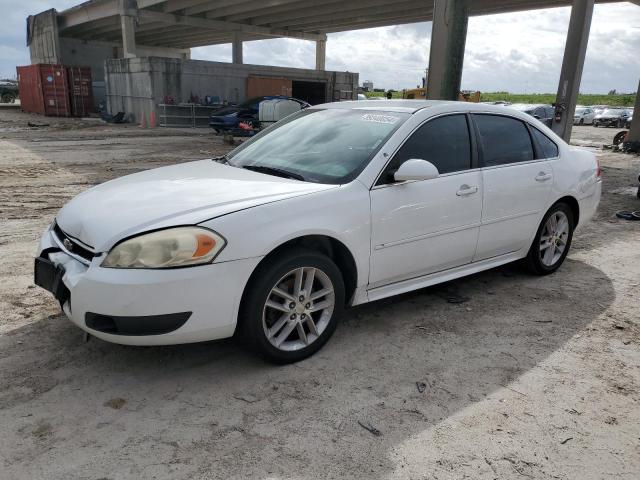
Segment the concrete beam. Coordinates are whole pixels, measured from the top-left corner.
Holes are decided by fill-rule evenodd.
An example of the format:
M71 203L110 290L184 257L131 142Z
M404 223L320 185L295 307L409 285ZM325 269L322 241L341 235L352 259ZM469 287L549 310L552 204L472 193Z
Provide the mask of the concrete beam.
M636 97L635 102L634 113L632 122L629 133L627 136L627 141L640 141L640 81L636 93Z
M316 40L316 70L322 71L326 70L326 40Z
M207 18L215 18L226 17L243 13L249 13L254 10L295 3L301 0L263 0L259 2L255 2L255 0L220 0L216 1L211 1L200 6L190 8L184 11L184 15L193 15L207 12Z
M570 138L573 124L573 117L577 101L588 41L594 6L594 0L574 0L571 13L559 83L556 99L556 107L563 109L560 122L553 121L552 128L554 132L568 142Z
M136 18L138 14L138 5L136 0L118 0L117 5L120 18L122 34L123 56L125 58L129 58L136 57L136 40L135 36L136 22Z
M287 37L311 40L318 40L325 39L327 35L321 34L309 33L298 31L293 31L286 29L275 29L264 27L254 26L247 24L214 20L197 17L169 14L160 12L145 10L139 10L139 17L142 21L153 22L161 22L173 25L182 25L220 31L239 32L251 34L257 34L273 38Z
M232 47L232 63L237 64L243 64L243 42L241 36L239 32L234 32L233 36Z
M117 15L118 13L118 5L117 0L97 0L90 3L86 2L66 10L58 14L58 24L60 31L89 22Z
M429 71L427 81L427 98L439 100L457 100L460 90L470 4L470 0L435 0L434 6L429 63Z
M349 11L358 11L362 14L362 5L356 2L333 1L320 4L316 2L311 1L308 3L301 4L299 8L291 9L291 6L287 5L287 10L279 9L272 9L267 14L257 15L251 15L252 24L263 25L267 24L272 26L297 19L314 19L324 15L335 15ZM369 7L372 12L374 8L381 6L389 6L392 2L388 0L371 0Z
M123 54L124 58L136 57L135 23L135 18L131 16L121 15L122 40L123 48Z

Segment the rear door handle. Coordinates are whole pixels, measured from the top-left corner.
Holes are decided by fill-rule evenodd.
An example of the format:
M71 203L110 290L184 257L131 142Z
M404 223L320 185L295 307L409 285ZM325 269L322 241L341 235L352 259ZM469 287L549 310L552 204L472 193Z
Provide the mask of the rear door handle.
M478 192L478 187L476 186L470 186L466 184L462 184L456 194L458 196L466 196L474 194Z
M546 181L552 178L552 174L542 171L538 173L538 174L535 178L535 180L541 182Z

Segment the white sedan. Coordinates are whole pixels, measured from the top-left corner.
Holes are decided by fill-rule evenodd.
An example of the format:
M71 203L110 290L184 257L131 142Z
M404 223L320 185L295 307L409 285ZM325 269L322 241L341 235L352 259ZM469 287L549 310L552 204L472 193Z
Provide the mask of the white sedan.
M319 105L294 114L247 141L224 157L164 167L112 180L84 192L64 206L42 237L35 267L35 283L53 293L72 322L90 334L110 342L133 345L158 345L205 341L240 334L262 355L275 362L297 361L317 351L329 339L344 308L392 296L523 259L534 274L554 273L567 256L575 228L589 220L596 210L601 194L600 168L592 152L571 148L542 124L526 114L496 106L465 103L408 100L383 102L375 106L360 101Z
M594 124L595 112L591 107L585 107L579 106L575 108L573 124L575 125Z

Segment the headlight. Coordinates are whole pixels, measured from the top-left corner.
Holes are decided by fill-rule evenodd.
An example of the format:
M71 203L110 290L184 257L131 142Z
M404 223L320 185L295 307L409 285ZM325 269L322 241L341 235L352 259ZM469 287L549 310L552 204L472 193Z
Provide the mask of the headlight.
M140 235L117 244L108 254L102 263L102 267L111 268L131 268L154 269L191 266L211 263L226 245L225 239L213 231L200 227L176 227Z

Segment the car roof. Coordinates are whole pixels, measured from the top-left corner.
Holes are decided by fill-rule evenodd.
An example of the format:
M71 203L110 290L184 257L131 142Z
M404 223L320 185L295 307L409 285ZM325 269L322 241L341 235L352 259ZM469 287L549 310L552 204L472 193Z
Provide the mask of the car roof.
M390 100L375 102L370 102L362 101L346 101L321 104L311 107L311 109L318 109L371 110L380 111L414 113L427 108L447 105L459 110L461 105L464 105L465 109L469 111L476 111L501 113L505 113L505 106L501 105L491 105L476 103L456 101L422 100Z

